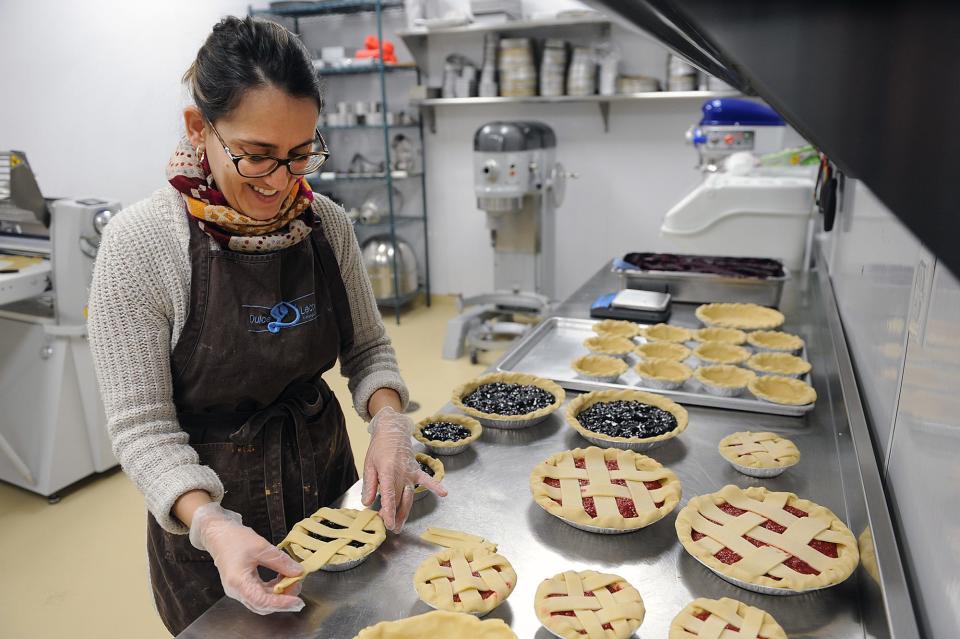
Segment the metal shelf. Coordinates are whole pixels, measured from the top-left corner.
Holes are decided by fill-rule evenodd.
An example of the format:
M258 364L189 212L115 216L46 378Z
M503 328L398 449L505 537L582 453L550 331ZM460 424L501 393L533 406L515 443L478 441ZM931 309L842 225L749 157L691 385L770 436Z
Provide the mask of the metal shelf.
M692 91L660 91L631 94L571 96L485 97L457 98L434 98L410 102L413 106L421 106L422 115L426 120L432 133L436 132L435 116L433 111L434 107L451 107L511 104L548 104L593 103L598 104L603 120L605 133L609 131L609 103L688 100L703 100L715 98L740 96L740 92Z
M315 72L321 76L368 74L378 74L381 70L381 65L374 63L362 64L344 67L326 68L321 67L319 68L315 67ZM411 70L417 70L417 66L413 63L382 64L382 71L389 72Z
M308 182L311 186L325 184L340 182L386 181L387 176L381 172L376 174L362 174L358 175L344 174L338 174L332 177L314 177L308 178ZM399 180L418 179L423 175L420 173L411 173L404 171L393 171L390 177L394 181Z
M264 9L250 9L250 14L255 16L266 15L289 17L303 17L344 14L372 12L377 11L377 4L382 9L403 8L403 0L383 0L379 3L375 0L323 0L314 2L309 1L277 3L277 6Z
M364 223L358 220L354 224L355 228L360 229L382 229L390 226L390 220L374 223ZM426 219L422 216L400 215L395 215L393 219L396 224L409 224L423 221Z
M325 125L317 127L322 131L345 130L358 129L381 130L383 129L383 125ZM419 128L419 124L405 124L399 125L395 124L391 125L386 125L387 129Z
M601 14L591 16L521 20L515 20L497 23L482 23L451 27L444 27L432 29L426 28L398 31L397 35L402 38L426 37L432 35L448 35L478 33L515 31L525 30L587 26L609 26L611 23L609 19Z

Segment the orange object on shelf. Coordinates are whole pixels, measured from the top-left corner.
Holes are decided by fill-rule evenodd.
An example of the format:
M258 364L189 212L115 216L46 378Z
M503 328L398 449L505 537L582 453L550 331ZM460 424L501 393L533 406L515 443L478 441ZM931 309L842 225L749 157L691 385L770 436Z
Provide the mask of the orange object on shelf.
M382 57L384 64L397 64L397 59L395 53L395 46L391 41L385 40L381 44L376 36L372 35L368 35L364 41L364 48L356 51L355 57L359 59L371 58L376 59Z

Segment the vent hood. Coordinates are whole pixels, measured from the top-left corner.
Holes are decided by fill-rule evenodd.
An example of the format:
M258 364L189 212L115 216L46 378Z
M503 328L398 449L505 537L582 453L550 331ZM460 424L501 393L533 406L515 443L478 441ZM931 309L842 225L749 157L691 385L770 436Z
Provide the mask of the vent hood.
M821 150L847 175L862 180L900 220L956 275L960 275L960 145L951 132L960 113L960 2L863 2L852 0L789 2L752 0L592 0L587 3L644 30L697 66L750 95L760 96L783 116L799 133Z

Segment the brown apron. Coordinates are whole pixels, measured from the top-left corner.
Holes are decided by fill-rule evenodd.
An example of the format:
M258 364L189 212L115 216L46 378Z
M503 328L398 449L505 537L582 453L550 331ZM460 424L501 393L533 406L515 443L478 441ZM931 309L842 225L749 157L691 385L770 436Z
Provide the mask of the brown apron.
M358 479L340 405L321 377L352 344L353 332L347 296L334 255L318 222L308 239L275 253L245 254L216 248L190 219L191 294L189 315L170 360L177 417L201 463L216 471L225 488L223 507L241 513L243 522L272 543L280 543L292 525L341 496ZM186 536L164 532L151 514L148 518L148 552L151 580L157 608L166 628L176 636L225 594L210 555L194 548Z

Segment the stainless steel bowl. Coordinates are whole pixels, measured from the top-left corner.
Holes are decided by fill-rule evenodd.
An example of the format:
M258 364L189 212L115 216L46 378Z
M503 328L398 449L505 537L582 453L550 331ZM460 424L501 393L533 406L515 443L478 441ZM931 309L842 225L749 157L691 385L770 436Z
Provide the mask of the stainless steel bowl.
M413 248L405 241L398 236L396 241L397 255L398 295L394 291L394 248L389 235L378 235L365 240L361 250L363 263L369 276L377 302L392 302L414 294L418 288L418 270L416 257Z

